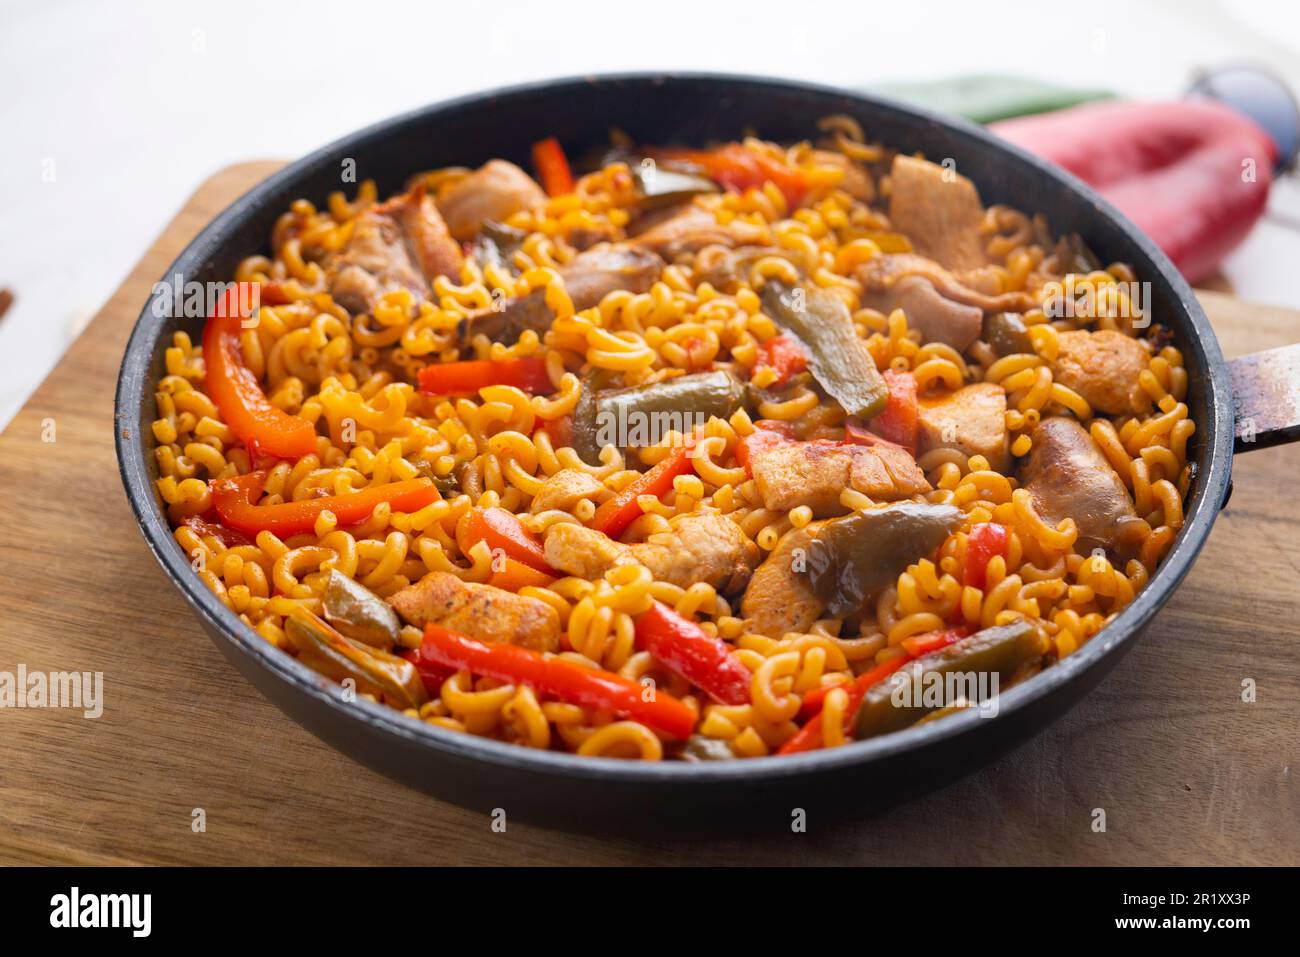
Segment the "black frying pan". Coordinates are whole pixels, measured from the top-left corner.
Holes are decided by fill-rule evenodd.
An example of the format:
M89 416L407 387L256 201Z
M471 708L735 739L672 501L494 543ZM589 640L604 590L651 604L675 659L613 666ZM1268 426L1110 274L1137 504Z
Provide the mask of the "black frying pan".
M203 586L173 538L155 490L150 422L156 417L154 394L165 350L177 328L198 336L202 319L159 318L146 302L123 359L116 399L116 444L124 485L148 546L222 652L265 695L320 738L385 774L460 804L488 812L496 808L561 827L641 830L666 824L714 831L748 818L788 827L794 807L814 812L868 809L944 783L997 757L1063 713L1117 663L1184 578L1229 493L1235 423L1244 423L1238 449L1290 441L1300 428L1295 399L1300 379L1300 346L1228 364L1191 290L1160 250L1082 183L966 122L841 90L778 80L699 74L641 74L558 80L470 96L423 109L362 130L292 164L246 194L212 222L166 272L200 282L229 280L239 259L265 248L275 218L299 196L321 203L341 182L345 161L354 160L357 179L374 178L381 196L396 192L414 171L447 165L476 165L497 156L528 166L531 142L557 135L572 156L606 142L609 128L619 126L639 142L697 144L753 133L785 142L814 137L818 117L841 112L857 118L872 139L937 160L949 158L977 184L984 200L1047 215L1054 233L1078 232L1104 261L1126 261L1151 285L1153 316L1173 330L1190 374L1189 407L1198 426L1191 454L1198 468L1186 502L1186 521L1172 549L1146 589L1103 632L1057 666L1002 694L997 718L983 718L974 710L841 748L795 756L708 763L637 763L531 750L435 728L380 705L344 701L339 688L250 632Z

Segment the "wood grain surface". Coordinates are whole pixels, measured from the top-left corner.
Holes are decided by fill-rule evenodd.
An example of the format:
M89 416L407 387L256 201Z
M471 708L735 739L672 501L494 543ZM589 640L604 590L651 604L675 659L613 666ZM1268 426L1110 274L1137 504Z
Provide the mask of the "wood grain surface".
M92 721L71 710L0 709L0 863L701 864L816 863L901 864L1300 864L1300 808L1293 779L1300 767L1300 511L1296 506L1300 448L1278 448L1237 458L1234 494L1194 571L1137 647L1081 706L1011 755L956 784L873 818L837 823L810 821L807 834L794 834L779 820L770 833L731 835L721 820L714 839L635 841L561 834L509 820L505 833L494 833L489 820L392 783L332 751L261 698L219 655L154 562L139 535L118 477L112 434L112 397L123 346L151 285L190 238L228 202L278 166L264 161L225 169L202 186L0 438L0 671L99 671L104 673L104 714ZM1206 293L1204 299L1228 356L1300 340L1300 314ZM1257 701L1241 700L1246 677L1257 682ZM206 814L206 832L190 827L196 807ZM1107 814L1104 834L1091 827L1098 808Z

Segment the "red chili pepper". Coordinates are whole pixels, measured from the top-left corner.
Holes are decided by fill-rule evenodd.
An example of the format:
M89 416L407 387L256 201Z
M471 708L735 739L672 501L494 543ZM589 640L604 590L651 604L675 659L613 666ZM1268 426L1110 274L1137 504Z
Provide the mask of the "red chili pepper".
M1239 244L1264 212L1277 153L1273 140L1254 122L1226 106L1205 99L1163 103L1103 102L995 123L990 128L1008 140L1058 164L1094 187L1151 237L1193 283L1212 272L1226 254Z
M243 320L249 316L250 284L238 282L229 288L205 327L202 343L206 372L206 389L228 427L247 446L255 445L264 452L279 458L297 459L317 451L317 436L314 426L305 419L287 413L270 403L254 375L242 362L239 342Z
M456 533L457 542L463 554L467 554L474 545L484 540L494 554L498 552L548 576L559 575L546 561L542 542L524 528L514 514L500 507L473 508L458 522Z
M562 658L548 655L506 643L487 644L430 623L426 626L419 657L425 662L517 684L527 684L539 694L580 706L604 710L641 723L662 734L679 739L690 737L697 716L686 704L662 691L597 668L586 667Z
M771 384L779 387L788 382L791 377L806 370L808 362L807 356L797 341L785 335L777 335L759 346L759 355L755 367L755 371L765 367L773 369L777 374L777 379Z
M599 507L591 520L590 526L616 540L643 512L637 500L640 495L651 495L660 499L671 488L676 477L688 474L693 470L692 454L694 447L694 438L690 437L681 447L674 448L657 464Z
M761 187L770 180L783 194L790 207L798 206L809 186L803 173L778 160L738 143L729 143L711 150L657 149L647 151L651 157L670 161L680 160L702 168L716 182L729 190L740 191Z
M986 585L987 565L990 559L998 555L1006 558L1008 545L1008 535L1005 526L995 523L981 523L974 526L967 536L964 569L964 585L983 589Z
M845 713L845 727L846 731L852 726L853 720L868 690L902 667L909 660L907 656L901 655L860 675L848 686L848 706ZM778 754L782 755L818 749L822 746L822 722L819 708L801 729L778 749ZM835 687L845 687L841 684L829 687L822 693L821 699Z
M912 373L890 369L882 373L889 391L888 400L885 411L871 420L871 426L877 434L888 441L905 449L914 456L917 450L919 431L919 416L917 396L917 383Z
M532 149L534 166L548 196L557 196L574 192L574 183L568 161L560 144L556 138L552 137L535 143Z
M531 394L548 394L556 391L547 373L545 360L538 358L522 358L499 360L472 360L430 364L420 369L418 376L420 392L433 395L460 395L473 394L486 387L496 385L513 386Z
M344 495L313 498L267 505L251 504L260 494L266 479L266 472L256 471L242 476L214 480L211 484L214 507L224 525L250 535L266 530L282 538L312 530L319 515L326 510L333 512L340 526L355 525L365 521L379 504L388 502L394 511L413 512L439 499L439 492L431 480L424 477L371 487Z
M752 674L732 653L731 646L721 639L711 636L694 623L656 600L648 610L636 618L636 644L639 649L647 651L658 661L723 704L741 705L750 703Z

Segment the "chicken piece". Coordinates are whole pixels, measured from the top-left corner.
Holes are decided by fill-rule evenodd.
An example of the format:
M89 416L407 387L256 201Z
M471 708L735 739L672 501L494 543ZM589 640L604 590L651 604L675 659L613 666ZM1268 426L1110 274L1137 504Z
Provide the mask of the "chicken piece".
M669 520L670 531L653 535L643 543L623 544L599 532L574 523L557 523L548 528L544 544L546 560L551 566L573 575L591 580L598 579L611 568L629 564L642 564L658 579L686 588L698 582L705 582L724 594L734 594L744 589L759 558L758 548L734 521L714 511L704 510L675 516Z
M685 253L694 253L706 246L716 244L731 247L767 244L771 238L766 228L739 220L733 220L725 225L718 222L713 212L691 203L663 219L647 217L654 225L637 233L631 241L643 248L651 251L670 261Z
M1149 408L1149 398L1139 385L1139 375L1149 366L1150 354L1140 341L1114 329L1095 331L1067 331L1059 334L1060 350L1051 367L1055 381L1078 393L1097 411L1110 415L1138 414Z
M599 304L605 296L614 291L647 292L658 278L664 265L663 261L655 254L628 244L600 244L579 254L558 270L576 310L580 311ZM537 289L527 295L505 301L504 306L484 309L463 319L459 327L462 345L468 345L470 338L480 333L487 335L489 339L509 345L514 343L525 330L532 329L542 336L549 328L555 316L545 301L545 289Z
M560 643L560 620L554 608L540 600L520 595L489 585L465 582L449 572L431 572L418 582L393 594L388 601L407 622L421 628L432 623L486 642L505 642L538 651L556 652Z
M980 239L980 229L985 213L977 190L970 180L929 161L901 154L893 160L890 176L889 217L893 227L907 235L917 252L952 270L958 271L978 268L988 264Z
M660 275L664 264L660 257L635 246L626 244L598 244L580 254L559 270L576 310L581 310L597 305L605 296L614 291L647 292Z
M800 529L793 529L783 536L766 560L755 571L741 603L741 615L750 621L750 629L759 634L778 639L788 632L807 633L822 614L825 605L815 596L802 571L806 568L806 558L813 539L825 522L813 522Z
M1127 550L1138 545L1148 526L1137 514L1124 484L1086 430L1072 417L1051 417L1042 420L1032 433L1032 449L1022 469L1021 479L1032 496L1036 510L1045 521L1054 526L1066 518L1072 518L1080 530L1076 548L1083 555L1097 548Z
M869 446L825 440L791 441L771 430L759 430L746 439L745 450L756 486L766 508L782 512L806 504L819 518L843 512L839 495L847 488L852 488L874 499L893 500L930 491L931 487L919 467L906 450L889 444Z
M448 189L439 199L438 205L453 237L462 242L473 239L487 220L503 222L514 213L537 207L546 201L546 195L539 185L518 166L500 159L493 159Z
M603 483L588 473L577 469L562 469L547 479L532 500L530 511L534 514L554 509L570 512L582 498L596 500L597 496L606 489Z
M409 289L418 299L428 298L431 280L438 276L458 277L463 258L460 248L452 238L436 206L421 183L408 192L362 212L356 219L350 239L342 250L328 257L325 262L326 277L333 299L352 313L369 312L384 293L401 288Z
M622 242L625 238L622 228L608 222L594 222L588 225L575 226L567 234L568 242L577 250L584 251L601 243L613 243Z
M968 456L983 455L993 470L1006 473L1010 465L1006 419L1007 404L1005 391L999 384L983 382L970 385L955 391L922 397L918 400L919 426L919 451L923 453L936 448L954 448Z
M941 297L969 306L975 306L985 312L1024 312L1038 305L1027 292L989 293L989 273L980 269L958 276L935 261L913 253L894 253L875 256L860 265L854 274L868 293L880 293L889 291L910 277L916 276L927 279Z
M978 307L965 304L943 297L926 278L918 276L907 276L890 289L863 296L862 304L887 315L895 309L902 309L906 316L909 328L920 331L923 343L938 342L948 344L961 353L979 337L982 328L983 312Z

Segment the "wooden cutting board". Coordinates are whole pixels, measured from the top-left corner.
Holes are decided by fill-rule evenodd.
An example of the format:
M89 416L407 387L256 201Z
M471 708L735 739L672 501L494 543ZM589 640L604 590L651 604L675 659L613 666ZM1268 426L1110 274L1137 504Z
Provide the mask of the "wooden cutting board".
M220 656L147 552L117 477L111 402L126 338L153 282L205 222L280 164L263 161L227 168L199 189L0 438L0 671L103 671L103 715L93 720L69 710L0 709L0 863L218 863L576 864L580 863L1293 864L1300 862L1300 807L1293 778L1300 769L1300 511L1296 503L1300 448L1255 452L1237 461L1234 496L1192 574L1137 647L1083 704L1019 750L963 781L874 818L838 823L810 820L807 834L790 834L788 820L775 821L770 834L730 835L721 820L714 840L611 840L557 833L508 819L506 833L494 832L490 820L402 787L348 760L304 731L257 694ZM1248 304L1209 292L1204 300L1229 356L1300 340L1300 313ZM1242 681L1256 682L1257 701L1242 702ZM207 829L196 833L191 823L201 807ZM1095 832L1096 809L1104 810L1106 830Z

